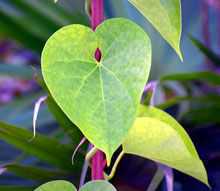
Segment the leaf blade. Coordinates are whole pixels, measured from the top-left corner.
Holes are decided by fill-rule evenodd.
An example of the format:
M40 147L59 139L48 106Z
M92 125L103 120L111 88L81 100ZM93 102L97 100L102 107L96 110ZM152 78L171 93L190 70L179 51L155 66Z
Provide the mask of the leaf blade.
M53 181L46 183L42 185L33 191L60 191L58 190L62 191L60 190L67 191L77 191L77 190L74 185L73 185L69 182L61 180L56 180L58 181Z
M100 180L96 181L92 181L85 184L80 190L81 191L117 191L114 187L113 185L106 181Z
M131 154L135 154L155 161L166 165L176 169L195 178L208 185L207 174L202 162L199 157L193 144L191 140L187 134L181 126L170 116L164 112L158 109L151 107L146 108L146 112L141 114L143 115L137 118L135 123L128 136L123 144L123 148L125 152ZM144 150L142 145L145 145Z
M97 28L95 34L90 28L80 25L72 25L62 28L49 39L42 54L42 66L43 76L50 92L56 102L73 123L77 125L89 141L106 154L109 164L112 155L119 146L126 135L134 120L144 86L147 80L149 73L151 61L151 44L149 39L145 32L138 26L132 22L126 19L119 18L117 19L111 19L106 21ZM95 60L94 55L98 46L102 53L102 57L99 63ZM115 136L113 139L108 135ZM128 51L132 53L129 57ZM123 25L123 30L120 29Z
M127 0L136 7L149 21L157 30L162 36L171 46L176 52L181 60L182 61L183 59L182 54L180 48L181 33L182 29L181 12L181 5L180 0L169 0L165 1L157 0Z

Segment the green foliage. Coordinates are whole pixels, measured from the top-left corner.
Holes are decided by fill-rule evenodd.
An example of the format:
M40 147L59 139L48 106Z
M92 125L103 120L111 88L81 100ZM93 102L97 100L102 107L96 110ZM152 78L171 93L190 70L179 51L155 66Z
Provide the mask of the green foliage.
M74 171L74 168L77 173L77 171L78 165L81 164L81 160L77 160L77 162L73 167L71 163L71 158L73 150L71 146L62 144L60 143L55 139L49 138L45 136L38 134L37 134L36 138L32 139L33 135L30 131L0 122L0 139L5 141L10 144L22 150L26 153L37 157L44 161L54 165L62 169L64 169L68 171Z
M90 182L89 182L83 186L80 190L81 191L117 191L114 187L113 185L106 181L92 181Z
M161 110L151 107L142 108L140 115L136 120L134 126L133 126L123 144L123 149L125 153L134 154L153 160L171 167L187 174L196 178L202 182L208 185L207 174L202 162L199 157L193 144L191 140L185 131L178 122L166 113Z
M95 33L89 28L79 25L72 25L62 28L51 37L46 44L42 54L42 70L44 79L54 99L69 118L73 122L78 126L86 137L98 148L105 152L109 164L112 155L121 143L134 122L141 95L149 74L151 59L151 44L149 39L145 32L138 26L134 23L128 20L120 18L121 19L111 19L106 21L97 28ZM97 62L94 57L95 51L98 46L102 53L101 61Z
M149 21L158 31L168 43L172 46L179 56L181 60L183 60L182 55L180 48L180 42L182 26L181 15L181 5L180 0L129 0Z
M61 180L56 180L58 181L52 181L45 184L44 184L38 188L33 191L62 191L60 190L65 191L77 191L77 189L69 182Z
M18 41L19 42L26 47L31 49L40 53L42 50L46 40L48 39L50 35L61 27L67 24L74 23L78 23L87 24L87 19L83 15L76 13L77 14L72 14L62 7L55 4L50 0L40 0L32 2L28 0L10 0L6 2L3 2L13 9L8 10L0 6L0 18L1 16L0 25L1 30L0 34Z
M205 71L203 72L197 72L185 73L173 74L167 75L161 78L161 81L176 81L185 82L189 82L193 80L202 81L200 82L205 82L211 85L220 85L220 75L214 72Z
M45 184L34 190L35 191L70 191L76 191L77 189L70 183L66 181L60 180L56 181L49 182ZM117 191L111 184L106 181L99 180L101 181L93 181L89 182L82 187L79 191Z
M44 181L48 180L48 181L54 178L63 177L67 176L67 173L66 173L62 171L54 170L50 170L42 168L37 167L27 166L15 164L8 164L3 166L7 171L8 172L12 173L20 177L27 178L25 179L30 179L40 181Z
M195 38L190 36L190 38L193 43L205 56L217 66L220 66L220 56L218 55L210 49L207 47L201 42Z
M46 181L60 176L65 177L70 173L78 174L83 159L81 154L72 167L71 160L73 150L83 136L76 127L76 124L89 141L97 147L105 152L109 165L113 152L122 144L124 152L141 156L169 166L194 177L208 185L206 172L192 142L187 134L177 121L161 110L150 107L141 107L137 111L144 85L148 78L151 62L151 44L149 38L143 30L131 21L122 18L107 20L97 28L95 32L87 27L80 25L72 25L62 28L49 39L42 54L42 66L43 74L46 85L41 81L46 91L48 86L50 92L47 101L49 109L65 132L72 140L71 145L61 144L58 140L38 134L36 138L31 140L32 133L24 129L0 122L0 139L22 150L26 153L34 156L63 170L52 170L15 164L8 164L4 166L8 171L21 177L41 181ZM32 4L29 0L10 0L6 2L17 10L8 12L0 7L0 21L1 33L15 39L33 50L40 52L46 39L55 31L64 25L71 23L86 23L83 17L73 16L66 10L55 4L50 0L39 0ZM182 55L179 47L181 34L181 8L179 0L129 0L150 22L159 32L163 37L175 50L182 60ZM220 78L218 74L207 72L199 72L191 74L181 74L166 76L160 81L173 80L183 81L200 80L216 85L220 85ZM15 101L8 106L0 108L0 116L5 119L20 112L24 116L32 116L29 111L28 115L24 112L33 100L43 93L31 95L27 102L23 99ZM24 79L31 79L33 72L28 68L13 66L2 66L0 68L0 74L18 77ZM39 187L34 191L72 191L77 190L71 183L64 181L53 181ZM112 185L105 181L88 182L79 191L117 191ZM192 41L213 61L218 61L218 57L203 46L197 40ZM163 109L183 100L194 100L191 96L176 98L159 106ZM34 190L32 187L18 187L0 186L0 190L9 191L13 190L20 191ZM212 118L200 113L190 112L191 118L200 116L203 120ZM101 49L102 57L100 62L96 61L94 57L97 48ZM46 122L52 122L46 107L42 112ZM155 178L157 184L151 184L152 188L156 187L161 180L161 171ZM207 111L215 120L217 115ZM9 115L12 109L16 111L13 115ZM148 103L149 99L144 102Z
M183 120L187 122L190 122L190 124L197 125L214 124L220 124L220 119L219 115L220 111L220 101L217 101L219 102L214 105L205 106L205 104L203 104L200 106L196 108L191 108L190 110L183 114Z
M183 101L188 101L192 106L192 104L201 105L201 104L205 107L207 107L220 106L220 96L213 94L205 94L207 95L195 96L176 96L162 103L157 105L157 107L164 110L164 109L168 109L168 108L173 106L174 105L181 103ZM202 118L198 118L199 121ZM201 112L204 113L206 112Z

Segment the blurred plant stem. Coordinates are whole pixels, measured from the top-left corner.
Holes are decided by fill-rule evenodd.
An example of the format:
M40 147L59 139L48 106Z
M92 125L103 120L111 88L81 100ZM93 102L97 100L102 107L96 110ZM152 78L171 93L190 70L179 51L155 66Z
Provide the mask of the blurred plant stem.
M209 23L209 7L207 3L208 2L202 1L201 4L201 11L202 27L202 34L204 41L204 45L205 43L206 47L210 48L211 44L210 38ZM206 58L205 61L205 67L207 67L207 68L212 70L213 69L213 65L210 61L210 60Z

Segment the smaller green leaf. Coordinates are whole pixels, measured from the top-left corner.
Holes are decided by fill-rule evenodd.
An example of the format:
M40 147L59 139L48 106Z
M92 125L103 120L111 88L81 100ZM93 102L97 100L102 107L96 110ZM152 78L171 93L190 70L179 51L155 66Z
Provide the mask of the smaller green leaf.
M195 148L190 138L185 131L177 121L169 115L163 111L152 107L142 107L139 111L139 117L137 118L133 127L130 131L128 135L123 144L123 149L125 153L138 155L155 161L166 165L182 172L195 178L208 185L207 174L202 162L199 157Z
M186 82L194 80L203 81L201 82L206 82L212 85L220 85L220 75L216 73L212 72L208 72L204 71L205 72L197 72L185 73L173 74L167 75L161 78L161 81L175 81Z
M69 182L61 180L56 180L58 181L52 181L42 185L33 191L77 191L77 190L74 185L73 185Z
M176 52L179 56L181 60L183 60L182 55L180 48L180 43L182 26L181 13L181 4L180 0L127 0L136 7L149 21L157 30L162 36L171 46Z
M89 182L83 186L80 190L81 191L117 191L115 187L113 185L106 181L98 180L100 181L93 181Z

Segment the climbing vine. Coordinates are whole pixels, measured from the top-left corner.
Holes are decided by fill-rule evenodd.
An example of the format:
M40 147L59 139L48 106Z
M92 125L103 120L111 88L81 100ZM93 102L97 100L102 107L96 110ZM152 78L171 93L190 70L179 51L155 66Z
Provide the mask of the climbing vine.
M75 24L63 27L53 34L47 41L42 53L42 75L52 97L66 115L80 130L92 146L86 157L92 170L92 181L82 186L79 191L95 191L100 190L113 191L117 190L107 181L113 177L119 163L124 154L131 154L143 157L164 165L164 169L173 168L193 177L208 185L206 171L191 140L183 128L175 119L165 112L155 107L152 101L150 105L141 105L141 98L144 90L151 85L148 81L151 65L151 57L152 51L150 38L142 28L130 20L123 18L116 18L104 20L104 0L92 0L88 2L91 27ZM181 25L181 5L179 0L129 0L149 21L176 52L181 60L183 59L180 49ZM52 181L41 186L35 191L54 191L58 190L69 191L77 190L72 184L65 181ZM112 157L119 148L123 148L115 162L112 161ZM109 165L114 163L110 174L105 173L105 167Z

